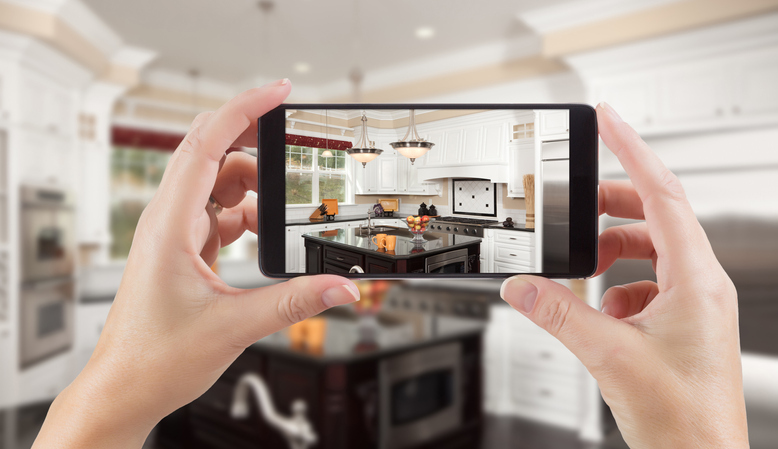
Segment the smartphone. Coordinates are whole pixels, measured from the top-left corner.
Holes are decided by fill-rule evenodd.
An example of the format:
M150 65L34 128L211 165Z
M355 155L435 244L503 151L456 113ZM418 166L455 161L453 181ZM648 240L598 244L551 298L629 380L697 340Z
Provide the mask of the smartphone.
M274 278L330 273L359 278L503 278L524 272L558 278L585 278L596 272L598 239L598 135L594 108L580 104L283 104L258 119L258 263L263 275Z

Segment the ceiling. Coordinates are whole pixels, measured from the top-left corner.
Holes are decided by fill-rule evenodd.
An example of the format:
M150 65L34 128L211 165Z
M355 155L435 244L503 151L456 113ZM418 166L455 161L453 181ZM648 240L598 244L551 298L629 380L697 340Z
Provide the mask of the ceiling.
M487 43L521 38L532 34L517 18L518 13L563 2L568 0L327 0L276 0L270 13L262 13L256 0L83 0L129 44L156 51L160 55L151 67L186 72L196 68L202 76L228 83L240 83L252 79L274 79L287 77L306 85L317 85L347 78L352 68L358 66L366 72ZM416 38L416 30L421 27L433 27L435 36L427 39ZM294 70L297 63L306 63L311 68L306 74Z

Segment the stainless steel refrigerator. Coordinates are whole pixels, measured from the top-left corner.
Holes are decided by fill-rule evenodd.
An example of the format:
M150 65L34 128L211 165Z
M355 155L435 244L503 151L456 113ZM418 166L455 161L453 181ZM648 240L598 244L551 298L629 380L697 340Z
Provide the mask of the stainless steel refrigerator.
M541 167L542 195L539 199L539 207L542 211L542 271L549 273L569 273L569 140L543 142L541 153Z

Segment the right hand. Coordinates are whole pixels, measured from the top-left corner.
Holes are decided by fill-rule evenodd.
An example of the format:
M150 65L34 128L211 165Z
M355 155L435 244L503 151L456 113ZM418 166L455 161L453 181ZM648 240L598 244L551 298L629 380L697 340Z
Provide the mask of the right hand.
M501 295L510 305L558 339L579 358L599 384L603 399L610 407L624 439L633 448L749 447L743 394L738 325L737 294L733 284L717 260L676 176L670 172L630 126L621 120L609 105L601 104L596 109L601 138L618 158L632 182L601 181L600 186L600 214L633 219L645 219L645 223L631 224L607 229L600 235L598 276L619 259L651 259L659 282L643 281L608 289L603 296L601 312L588 306L565 287L548 279L534 276L517 276L504 281Z

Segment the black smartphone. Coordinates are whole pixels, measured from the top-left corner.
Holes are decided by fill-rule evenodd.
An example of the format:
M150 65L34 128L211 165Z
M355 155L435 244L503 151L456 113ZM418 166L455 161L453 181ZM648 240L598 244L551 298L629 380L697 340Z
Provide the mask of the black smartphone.
M258 188L259 268L264 275L274 278L330 273L360 278L501 278L524 272L560 278L585 278L596 271L598 230L598 138L595 109L583 104L283 104L258 119Z

